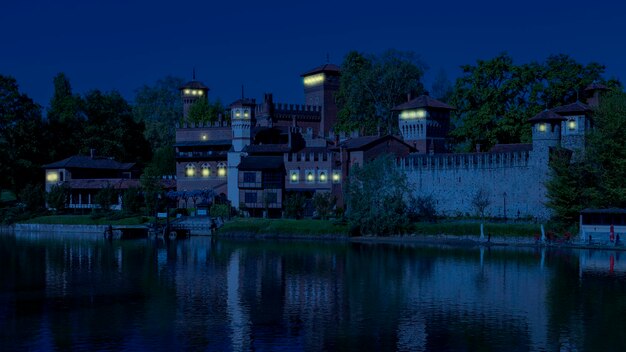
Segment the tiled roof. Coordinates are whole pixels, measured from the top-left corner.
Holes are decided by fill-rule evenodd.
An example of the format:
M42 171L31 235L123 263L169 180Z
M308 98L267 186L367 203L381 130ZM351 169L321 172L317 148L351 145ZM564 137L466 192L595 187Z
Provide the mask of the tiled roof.
M115 189L127 189L133 187L137 188L141 186L139 179L73 179L65 182L72 189L100 189L109 186L113 187ZM176 180L170 179L159 179L162 188L167 189L176 189Z
M230 146L232 145L232 141L228 139L226 140L217 140L195 141L189 141L179 142L173 145L176 147L183 147L204 146Z
M273 170L277 169L284 168L284 162L282 156L249 156L242 159L238 167L239 170Z
M51 163L43 166L44 169L57 168L71 168L94 169L126 170L132 169L135 165L135 163L121 163L111 158L99 157L93 157L76 155L63 160Z
M584 113L588 113L592 111L591 107L588 105L578 101L577 102L562 106L557 107L550 110L561 115L565 115L565 116L573 114Z
M193 80L186 83L178 89L180 90L188 88L195 89L200 89L209 90L209 88L202 83L198 81Z
M231 108L235 107L250 106L256 106L256 100L253 98L242 98L235 101L228 106Z
M435 108L451 110L455 110L455 108L449 105L435 99L427 95L422 95L407 102L397 106L392 109L393 111L397 111L411 109L431 107L431 108Z
M490 152L497 152L495 153L504 152L512 152L527 151L531 151L532 149L532 144L518 143L516 144L497 144L491 148Z
M594 90L609 90L609 89L606 85L596 82L594 82L585 88L585 91Z
M386 135L381 137L377 136L366 136L354 138L344 141L338 145L349 150L362 150L366 149L370 146L375 145L382 142L387 140L394 139L398 142L405 145L412 150L414 150L414 147L406 143L397 137L392 135Z
M336 65L332 64L326 64L317 67L306 72L302 74L301 73L301 77L308 76L314 74L323 72L328 73L339 74L340 72L340 67Z
M567 120L567 119L560 115L556 113L553 108L553 110L545 110L536 115L528 120L528 122L557 121L562 121Z
M284 144L265 144L261 145L249 145L244 147L243 151L254 154L261 153L287 153L291 151L291 146Z

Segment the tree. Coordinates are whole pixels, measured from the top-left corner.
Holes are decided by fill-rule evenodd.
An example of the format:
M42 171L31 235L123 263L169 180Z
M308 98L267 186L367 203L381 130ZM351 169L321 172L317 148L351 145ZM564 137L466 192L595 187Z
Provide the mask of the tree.
M141 193L139 187L130 187L125 190L122 196L122 206L124 211L128 213L135 214L139 213L141 209L142 204Z
M99 190L96 194L94 200L95 204L99 205L99 209L104 212L109 212L113 204L117 203L118 197L117 192L111 185L107 185Z
M53 185L49 191L46 195L46 201L49 207L55 210L56 213L60 213L64 211L70 191L70 190L66 185L62 184L63 185Z
M479 190L477 190L471 201L471 203L474 208L479 216L484 220L485 212L486 208L491 204L489 192L481 187Z
M41 141L43 137L43 122L41 116L41 108L26 95L19 92L18 84L14 78L0 75L0 189L10 189L17 195L26 185L40 183L43 178L41 166L46 159Z
M571 151L560 149L552 153L550 163L551 177L546 184L548 201L547 206L553 210L553 220L565 227L571 226L577 223L580 211L589 207L595 208L626 207L626 186L623 181L626 177L626 146L623 142L624 136L623 132L626 127L626 94L622 92L614 92L602 98L599 106L594 115L595 128L589 135L584 157L581 161L571 163Z
M132 110L135 121L144 123L146 127L144 135L150 144L153 150L164 147L172 147L175 137L175 123L181 121L183 108L179 89L184 83L184 79L177 77L168 76L158 80L153 86L144 85L136 91L135 98L135 102Z
M207 99L198 99L190 108L188 114L187 120L190 122L214 122L218 120L220 114L224 117L229 118L230 115L225 112L225 109L220 100L216 100L214 103L210 103Z
M54 88L54 93L50 103L50 107L47 112L48 126L46 136L46 143L48 147L48 151L49 161L54 161L66 158L77 152L82 146L84 132L85 118L83 114L83 102L81 96L73 94L70 82L63 72L56 75L53 80Z
M306 199L300 192L296 192L287 195L285 202L285 216L289 218L299 219L302 218L304 210L306 203Z
M431 89L430 95L436 99L445 102L449 101L453 93L453 88L451 83L447 76L445 70L440 69L434 79Z
M362 134L374 134L379 129L389 134L395 133L397 129L396 122L392 116L392 108L406 101L407 93L423 93L423 86L421 80L426 66L414 52L406 52L389 49L379 56L371 55L365 55L355 51L349 52L342 63L342 72L337 100L339 106L337 130L349 131L359 129Z
M362 167L358 165L352 168L348 181L346 194L347 202L347 217L353 233L376 235L384 235L397 234L403 232L408 224L407 208L404 201L408 186L406 174L402 171L395 167L393 158L386 154L366 164Z
M45 203L44 192L42 187L40 184L36 185L31 184L22 189L19 195L20 202L23 203L27 210L31 212L36 212L44 208Z
M316 192L313 198L313 204L318 215L321 219L326 220L331 214L334 207L336 203L336 198L329 192Z
M144 122L134 122L131 107L118 92L103 93L96 90L85 95L85 114L87 118L87 124L85 130L85 139L81 149L82 153L88 153L90 148L96 149L98 154L113 157L118 160L128 162L145 162L151 159L151 149L144 136Z
M410 221L427 221L431 222L436 220L437 214L435 205L436 201L432 195L422 196L417 196L410 195L408 201L407 216Z
M585 87L595 80L603 81L601 75L604 71L604 66L594 63L586 65L579 64L567 55L555 55L548 57L544 63L533 62L517 66L509 54L503 53L489 60L478 60L476 65L462 65L463 75L457 79L450 103L457 108L453 122L455 127L451 133L461 151L472 151L477 143L488 149L497 143L512 143L529 142L531 137L526 120L542 110L573 102L579 97Z

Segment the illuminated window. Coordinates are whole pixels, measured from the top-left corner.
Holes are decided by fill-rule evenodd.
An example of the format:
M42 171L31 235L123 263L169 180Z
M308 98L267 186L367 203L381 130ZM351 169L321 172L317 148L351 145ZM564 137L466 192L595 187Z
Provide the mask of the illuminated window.
M208 136L204 134L204 136L203 134L201 138L202 138L203 141L204 139L206 141L208 138Z
M249 114L247 110L244 111L244 116L245 118L249 117Z
M299 170L291 170L290 173L290 183L293 184L297 184L299 181Z
M217 173L218 177L225 177L226 175L226 165L223 163L219 163L217 166Z
M315 179L314 172L311 170L307 170L306 173L306 182L309 183L313 183Z
M190 94L190 90L189 89L185 89L184 91L184 95L185 94L189 95Z
M305 86L311 86L318 85L324 82L324 78L325 78L323 73L319 73L319 74L308 76L303 78L303 82Z
M541 132L546 132L547 128L547 125L544 123L542 123L538 125L538 130Z
M203 95L203 91L202 90L198 90L198 95Z
M187 177L194 177L195 175L195 166L192 164L188 164L186 167L186 171L185 173Z
M341 174L339 170L334 170L332 176L332 182L335 183L340 183L341 179Z
M568 123L568 128L571 132L572 131L576 130L577 126L577 124L575 120L569 120Z
M210 166L210 165L206 163L202 165L202 177L209 177L211 173Z
M58 182L59 180L59 175L57 172L53 171L51 172L47 172L46 177L46 181L49 182Z
M320 170L318 174L318 182L322 184L324 184L327 182L328 178L327 171L323 170Z
M415 110L406 110L402 111L399 115L401 119L421 119L426 118L427 114L426 110L422 109L419 109Z

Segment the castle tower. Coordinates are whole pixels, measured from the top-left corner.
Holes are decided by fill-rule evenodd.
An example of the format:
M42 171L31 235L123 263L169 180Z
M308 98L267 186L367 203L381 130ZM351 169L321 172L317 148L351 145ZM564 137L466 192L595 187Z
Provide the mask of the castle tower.
M455 107L450 106L427 95L423 95L397 106L392 111L398 112L398 125L401 135L406 143L415 147L418 153L435 153L446 152L446 137L448 134L450 123L450 112Z
M552 112L562 116L563 120L561 123L561 146L570 150L573 151L573 160L580 160L584 152L586 142L585 141L586 133L591 129L591 118L592 108L588 105L577 101L574 103L552 109Z
M340 73L340 69L337 65L331 64L326 64L308 71L302 74L303 80L305 100L305 105L316 106L321 106L321 118L319 136L327 136L329 131L333 128L336 122L338 109L335 100L335 96L339 89Z
M194 69L192 80L188 82L179 88L179 90L181 93L181 98L183 105L183 120L187 121L189 110L194 103L200 99L204 99L206 100L208 96L209 88L204 85L200 82L196 81L195 76L195 71Z
M558 147L560 145L561 137L561 127L563 122L567 120L567 119L551 110L545 110L528 120L528 122L532 124L532 154L537 165L548 165L550 150L552 148Z
M600 101L600 97L602 93L608 91L609 89L608 87L595 81L584 89L587 98L586 104L595 109L599 106Z
M233 150L237 152L242 151L244 147L250 144L251 133L251 129L254 124L254 115L256 103L254 99L242 98L231 105L231 122L233 137Z

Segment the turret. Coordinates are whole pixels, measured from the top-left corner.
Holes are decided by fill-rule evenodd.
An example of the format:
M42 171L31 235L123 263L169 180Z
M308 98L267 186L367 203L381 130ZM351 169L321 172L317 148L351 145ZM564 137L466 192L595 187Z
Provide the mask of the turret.
M189 110L192 105L199 100L202 99L206 100L210 89L200 82L196 81L195 76L195 71L194 69L192 80L182 86L178 88L181 93L181 98L183 105L183 117L184 121L187 121Z
M398 125L402 138L406 143L415 147L418 153L438 153L446 151L446 145L445 140L449 130L450 120L450 112L455 107L450 106L427 95L423 95L395 107L392 110L398 113Z
M242 151L244 147L250 144L251 133L251 129L254 124L254 115L256 103L254 99L243 98L231 104L231 122L233 137L233 150L237 152Z
M552 111L560 116L564 119L561 123L561 146L573 151L573 160L579 160L583 155L585 147L585 139L586 133L591 129L591 118L592 108L588 105L577 101L574 103L552 109Z
M542 165L547 165L549 158L550 149L560 146L561 132L561 123L567 119L551 110L546 109L527 121L532 124L532 143L533 147L532 152L538 163Z
M326 64L308 71L302 74L305 99L305 105L316 106L321 106L321 115L320 130L317 134L321 136L326 136L336 123L337 114L338 110L335 101L335 96L339 89L340 69L337 65L331 64Z

